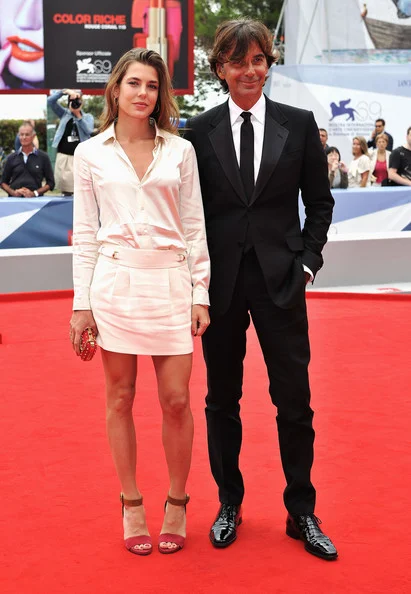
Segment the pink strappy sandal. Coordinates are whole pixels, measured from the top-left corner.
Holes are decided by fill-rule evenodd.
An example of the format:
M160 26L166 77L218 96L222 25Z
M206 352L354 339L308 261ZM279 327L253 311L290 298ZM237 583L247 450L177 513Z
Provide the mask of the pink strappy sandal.
M152 553L153 548L152 545L152 540L151 536L147 535L136 536L130 537L124 540L124 543L127 550L134 554L142 556L146 556ZM125 499L122 492L120 495L120 500L122 504L122 515L124 518L124 507L136 507L141 506L143 502L143 498L138 499L134 500L129 500ZM140 548L144 545L149 545L149 547L145 546L144 548Z
M179 551L184 547L185 541L185 537L176 534L168 533L163 533L159 535L158 548L159 552L163 554L171 554L175 553ZM190 499L189 495L186 495L184 499L175 499L168 494L164 509L166 510L167 503L177 506L184 506L186 512L186 506ZM177 545L171 549L168 545L171 544ZM162 542L164 544L162 547Z

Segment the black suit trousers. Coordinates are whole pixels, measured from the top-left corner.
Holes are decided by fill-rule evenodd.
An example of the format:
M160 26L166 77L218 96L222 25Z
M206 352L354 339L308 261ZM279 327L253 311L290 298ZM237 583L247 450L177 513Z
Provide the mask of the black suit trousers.
M244 494L244 486L239 461L242 438L242 428L240 416L240 400L242 396L243 362L246 352L246 333L251 316L267 367L271 400L277 408L277 422L281 459L286 481L284 496L285 505L290 514L313 513L315 504L315 491L310 478L313 456L314 431L312 425L313 412L310 407L310 393L308 375L308 365L310 358L307 317L304 292L298 306L292 309L282 309L274 305L267 291L266 285L254 248L243 254L232 301L228 310L222 316L214 316L210 308L211 323L203 337L203 350L207 368L208 393L206 399L206 413L209 453L211 469L219 490L219 498L222 503L241 504Z

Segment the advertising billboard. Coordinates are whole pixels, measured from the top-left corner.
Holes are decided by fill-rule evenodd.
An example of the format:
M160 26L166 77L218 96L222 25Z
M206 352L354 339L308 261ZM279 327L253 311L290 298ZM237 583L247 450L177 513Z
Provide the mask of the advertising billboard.
M168 65L176 94L193 93L194 61L194 19L193 0L98 0L15 0L0 0L0 92L37 92L57 88L80 88L85 92L98 92L102 90L115 64L122 54L134 47L145 47L159 52Z

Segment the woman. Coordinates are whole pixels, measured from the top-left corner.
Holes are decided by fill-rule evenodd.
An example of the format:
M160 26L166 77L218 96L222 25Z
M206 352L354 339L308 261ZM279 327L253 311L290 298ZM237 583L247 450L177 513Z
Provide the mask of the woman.
M346 165L342 162L339 150L335 147L328 147L326 151L328 166L328 173L330 185L330 188L346 189L348 185L348 180L347 169Z
M352 153L354 158L351 162L348 169L348 188L356 188L369 186L370 159L368 153L368 149L366 140L363 136L358 136L353 138L352 149Z
M183 548L186 531L185 506L189 499L185 489L190 466L193 436L193 426L188 387L192 363L193 335L201 336L209 324L208 305L209 261L196 159L192 144L176 135L178 114L167 69L159 54L150 50L135 48L123 55L113 70L105 91L106 106L102 117L101 133L77 146L74 162L74 219L73 248L74 303L71 323L71 341L78 356L81 332L88 326L98 333L106 381L108 438L121 489L125 545L133 554L146 555L152 552L152 541L147 527L141 492L136 480L136 441L132 413L137 367L137 355L152 355L163 417L163 443L169 472L170 484L158 547L161 553L173 553Z
M370 180L373 186L380 186L384 180L388 178L389 158L391 153L387 149L388 141L388 137L384 132L376 136L376 148L371 155L370 170Z

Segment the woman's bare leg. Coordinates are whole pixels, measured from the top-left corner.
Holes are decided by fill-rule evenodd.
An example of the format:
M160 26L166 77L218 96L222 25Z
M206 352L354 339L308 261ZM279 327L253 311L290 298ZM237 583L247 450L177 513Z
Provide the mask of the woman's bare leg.
M110 352L101 349L106 381L106 424L109 443L114 463L120 483L124 499L133 500L141 498L141 493L136 482L136 437L132 411L135 394L135 386L137 370L137 356ZM124 538L149 534L146 523L144 506L130 507L125 506L124 515ZM139 545L146 548L148 545Z
M169 493L171 497L184 500L186 492L186 485L191 463L193 436L193 419L190 407L189 386L192 364L192 354L173 356L154 356L153 360L157 377L159 397L163 415L162 437L168 469L170 482ZM167 504L164 520L161 533L171 533L186 536L186 525L184 507Z

